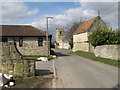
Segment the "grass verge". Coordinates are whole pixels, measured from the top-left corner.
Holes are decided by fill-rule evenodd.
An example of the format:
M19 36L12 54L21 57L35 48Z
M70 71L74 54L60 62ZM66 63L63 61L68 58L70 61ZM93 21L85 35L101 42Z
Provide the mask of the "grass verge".
M90 52L78 51L74 52L72 52L68 53L68 54L81 56L86 58L91 59L95 61L97 61L107 64L115 66L120 67L120 60L109 59L100 57L97 57L93 54L95 53Z

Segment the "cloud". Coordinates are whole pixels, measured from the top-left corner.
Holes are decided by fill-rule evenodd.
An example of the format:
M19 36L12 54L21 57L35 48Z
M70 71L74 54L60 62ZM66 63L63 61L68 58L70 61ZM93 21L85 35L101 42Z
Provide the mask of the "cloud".
M83 2L79 3L81 4L82 8L89 10L92 10L98 12L96 11L100 10L101 17L102 17L104 21L110 23L111 25L111 26L116 27L114 26L113 25L118 23L118 2L88 2L90 3Z
M68 23L70 26L71 22L75 22L73 21L78 20L79 22L79 20L87 18L87 20L95 17L98 15L98 10L100 10L101 14L101 16L105 22L109 23L114 29L117 27L118 19L118 6L117 2L80 2L81 7L77 8L72 8L65 11L61 11L63 12L57 15L44 15L37 18L32 22L32 25L41 29L46 30L46 16L53 16L54 18L53 20L49 20L49 32L54 35L55 35L55 29L59 27L61 28L66 26Z
M65 11L62 11L62 13L57 15L44 15L39 17L32 22L32 25L42 29L45 30L46 28L46 18L47 16L51 16L55 18L53 20L49 20L49 29L54 32L56 27L57 29L58 27L62 28L66 26L67 25L71 25L73 22L83 20L86 18L94 17L96 13L95 11L91 10L87 11L89 10L84 10L81 8L75 8L73 9L69 9Z
M111 23L110 24L111 26L115 28L117 27L118 19L118 3L116 2L87 2L89 1L85 2L86 1L82 2L78 2L80 3L80 7L76 8L72 8L64 11L61 11L61 13L56 15L55 14L51 15L52 14L44 15L40 16L35 19L31 24L34 26L39 28L45 31L46 29L46 17L49 16L53 16L54 18L53 20L49 19L49 32L54 35L55 35L55 29L59 27L61 28L66 26L67 24L71 24L71 22L78 21L82 19L86 19L85 18L89 19L93 18L97 16L98 10L100 10L101 14L101 16L105 22ZM29 10L28 6L25 3L21 2L3 2L2 5L2 18L4 23L11 22L13 22L29 16L35 15L38 11L38 9L37 8L32 10Z
M29 10L28 6L24 3L22 2L3 2L2 5L2 15L1 13L2 17L2 23L7 23L16 21L22 19L22 18L34 15L38 12L38 9L36 8L32 10Z

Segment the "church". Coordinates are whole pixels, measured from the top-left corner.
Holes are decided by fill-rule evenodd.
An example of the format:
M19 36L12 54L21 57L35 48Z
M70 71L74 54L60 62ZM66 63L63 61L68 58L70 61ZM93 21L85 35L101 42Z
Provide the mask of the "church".
M60 28L57 28L56 31L56 37L55 48L62 49L70 49L70 45L68 40L67 39L66 37L65 39L64 33L64 29Z

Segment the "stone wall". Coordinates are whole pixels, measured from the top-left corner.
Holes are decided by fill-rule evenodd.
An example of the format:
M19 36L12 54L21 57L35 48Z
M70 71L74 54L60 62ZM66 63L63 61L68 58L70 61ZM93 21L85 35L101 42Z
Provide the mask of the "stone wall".
M89 43L85 42L79 43L80 42L76 42L75 44L74 42L74 46L72 51L74 52L79 50L88 52L89 50Z
M72 51L74 52L79 50L83 51L87 51L88 53L89 49L89 46L88 39L87 35L88 37L87 32L86 32L84 33L73 35L73 50Z
M96 27L107 27L103 20L100 18L101 19L97 18L96 19L87 32L88 32L88 37L95 29L96 31Z
M43 39L43 46L38 46L38 37L23 37L23 46L20 47L19 44L19 37L15 37L14 40L16 42L18 50L20 51L22 55L32 55L45 56L47 55L46 42L46 37L42 37ZM8 41L9 42L13 41L13 38L10 38L9 36ZM50 54L50 42L49 43L49 56ZM50 37L49 40L50 41Z
M73 42L81 42L88 41L88 33L86 32L84 33L73 35Z
M93 52L94 54L94 51L95 47L89 43L89 52Z
M11 42L7 43L3 42L5 43L2 43L2 60L1 60L2 62L2 66L1 73L8 74L23 76L34 76L35 74L35 60L31 59L28 60L27 58L23 58L21 54L17 49L16 47L16 43Z
M119 59L120 61L120 45L104 45L100 46L97 46L94 51L94 53L97 57L98 56L105 58L109 58L117 60Z

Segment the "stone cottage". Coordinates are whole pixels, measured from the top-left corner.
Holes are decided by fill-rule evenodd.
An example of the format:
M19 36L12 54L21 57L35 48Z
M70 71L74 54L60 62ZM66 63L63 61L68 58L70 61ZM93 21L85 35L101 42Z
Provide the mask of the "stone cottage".
M67 38L65 38L64 33L64 29L58 28L56 30L56 43L55 47L61 49L70 49L70 47L69 42Z
M16 46L19 51L22 55L43 55L43 56L47 55L47 50L49 50L49 54L50 56L50 48L52 35L49 35L49 47L48 47L49 49L45 49L47 48L46 41L46 33L43 31L32 26L28 25L0 25L1 28L2 26L2 42L16 42Z
M93 18L82 23L75 32L73 36L73 52L80 50L82 51L93 52L94 51L94 47L90 44L88 40L88 36L92 33L92 31L96 30L96 27L108 27L106 25L100 16L96 16L98 17Z

